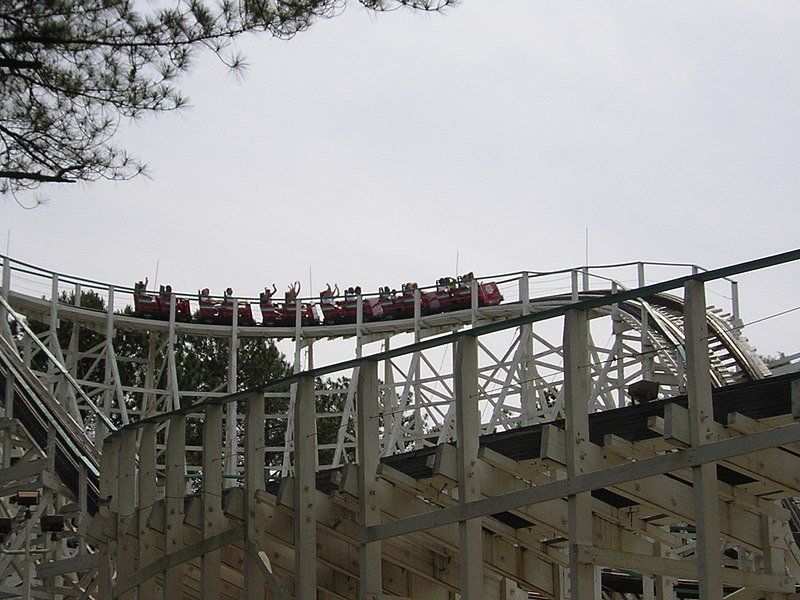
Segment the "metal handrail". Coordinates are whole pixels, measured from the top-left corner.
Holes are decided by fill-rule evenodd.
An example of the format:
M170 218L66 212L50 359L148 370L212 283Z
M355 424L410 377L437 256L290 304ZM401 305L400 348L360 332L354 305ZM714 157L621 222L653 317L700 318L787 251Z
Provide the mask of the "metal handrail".
M65 367L30 328L25 317L15 311L4 297L0 294L0 304L11 317L21 326L23 330L33 341L70 385L98 420L99 419L112 433L118 429L108 416L103 413L100 408L95 405L78 383Z
M303 377L320 377L341 371L350 370L365 362L382 362L436 347L454 344L461 337L477 337L563 316L570 310L589 310L650 296L683 287L690 281L700 281L705 282L727 278L745 273L800 260L800 249L782 253L721 268L696 273L641 287L597 297L592 297L542 311L487 324L455 332L390 350L296 373L273 382L218 398L210 399L190 406L146 418L123 426L120 431L169 420L171 416L198 412L207 404L225 404L242 400L246 401L251 394L271 391L296 383Z

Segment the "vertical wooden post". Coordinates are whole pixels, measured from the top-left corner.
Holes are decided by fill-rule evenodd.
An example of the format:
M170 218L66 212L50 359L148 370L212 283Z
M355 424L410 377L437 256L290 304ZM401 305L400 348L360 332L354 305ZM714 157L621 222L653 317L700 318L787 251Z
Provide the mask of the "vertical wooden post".
M317 555L316 550L316 466L317 460L316 437L316 410L314 380L312 376L303 376L298 382L294 421L294 537L295 559L295 598L316 598L317 589L316 574Z
M266 487L265 474L265 410L263 393L255 393L248 396L245 423L245 473L245 509L246 540L249 547L246 552L244 576L244 600L265 600L265 580L258 562L258 558L251 548L259 546L264 538L264 528L257 518L255 509L256 503L255 496Z
M383 401L383 415L385 436L384 440L387 445L383 446L388 450L388 441L394 434L396 419L400 419L399 414L396 414L401 403L396 391L393 364L391 360L385 360L383 363L383 380L385 384L385 393ZM384 340L383 352L389 352L391 343L391 337L387 336Z
M363 296L359 293L356 299L356 357L360 358L362 356L363 344L363 316L364 318L363 309Z
M120 450L118 459L117 478L117 493L119 499L117 509L117 540L118 544L117 557L117 577L119 581L124 581L135 574L135 540L127 531L133 520L135 514L136 492L136 476L135 472L136 448L136 430L123 430L120 435ZM133 600L136 592L132 589L120 596L121 600Z
M12 370L8 369L6 374L6 378L4 402L4 417L8 419L13 419L14 377ZM3 299L7 301L10 286L11 270L11 262L9 257L3 258L2 285L0 289ZM11 441L10 436L4 435L2 438L2 461L0 464L4 469L10 467ZM0 335L6 335L10 338L10 329L8 325L7 311L4 305L0 304Z
M83 465L79 469L78 488L78 500L79 514L81 518L88 515L88 480L87 467ZM87 553L87 546L85 536L80 536L78 550L78 555L82 556Z
M691 446L698 446L709 442L713 413L708 345L708 331L704 285L703 281L693 280L685 284L684 326L686 339L687 365L687 384ZM720 522L719 518L716 469L715 463L706 463L692 469L696 518L697 544L697 558L699 581L700 600L722 600L723 592L720 553Z
M236 402L228 402L225 409L225 451L224 472L229 475L237 474L239 452L238 429L238 410ZM228 479L223 482L225 488L233 487L234 483L234 479Z
M153 390L155 387L155 368L157 348L156 341L156 335L152 332L147 331L148 345L148 349L147 360L145 370L145 390ZM156 412L156 394L152 391L147 391L143 394L142 417L148 417Z
M734 326L743 326L741 319L739 295L739 291L738 282L734 281L731 281L731 320Z
M112 409L114 394L112 361L114 360L113 344L114 332L113 295L113 287L110 286L108 292L108 301L106 305L105 334L104 363L104 383L105 389L102 396L103 399L101 409L104 414L110 418L112 414ZM96 427L101 438L109 434L109 430L102 421L98 421Z
M650 336L649 313L646 305L642 302L640 317L641 330L640 334L641 346L642 378L646 380L652 380L654 377L654 363L653 346L650 340ZM644 263L639 262L638 265L638 286L643 287L647 284Z
M203 518L202 523L203 537L207 539L222 532L223 519L222 503L223 411L223 406L218 403L206 406L203 430L203 469L202 506ZM221 591L220 571L221 567L221 550L214 550L203 555L201 559L201 587L205 600L219 600Z
M11 261L8 257L4 257L3 261L2 282L0 289L3 299L7 301L10 288L11 272ZM0 322L6 325L7 311L3 304L0 308Z
M566 312L563 346L564 350L564 386L566 421L565 425L567 477L571 478L584 472L585 447L589 444L588 404L591 386L588 341L588 316L586 312L572 309ZM595 567L582 561L580 557L580 549L593 544L591 493L585 492L568 496L568 519L570 571L570 595L573 600L590 600L600 597L599 582Z
M183 533L185 490L185 453L186 419L185 415L176 415L170 418L166 452L165 530L164 549L165 556L175 553L183 547ZM165 575L164 598L180 598L183 594L182 586L185 567L181 564L167 568Z
M225 471L229 474L234 474L237 469L237 459L239 451L237 416L238 414L236 402L231 402L227 404L226 437L226 456ZM231 332L231 340L229 352L227 393L232 394L237 391L238 383L238 326L238 300L234 300L233 324ZM233 480L224 483L227 488L233 486Z
M786 551L778 546L783 536L779 521L773 517L761 514L761 533L763 553L763 569L765 573L780 576L786 574ZM782 594L770 593L765 593L765 600L777 600L788 597Z
M377 494L377 473L380 450L378 443L379 430L378 391L378 364L372 361L363 361L359 368L357 396L357 431L359 510L359 600L380 600L382 593L382 554L381 541L365 543L367 528L380 523L381 511Z
M413 397L414 407L413 428L412 434L414 438L414 444L415 448L421 448L423 445L421 439L424 429L422 414L423 387L421 380L421 353L417 352L412 360L414 365L413 376L413 386L414 392ZM414 287L414 342L419 343L422 339L421 291L418 287ZM402 446L403 440L397 440Z
M461 505L480 499L480 483L476 469L478 457L480 428L477 338L470 336L463 336L458 339L456 347L454 373L456 412L458 493L458 498ZM481 518L459 521L460 582L462 598L466 600L477 600L483 597L483 556Z
M156 458L156 424L148 423L142 427L139 445L138 509L138 562L139 570L159 559L159 551L156 545L157 533L150 528L147 523L148 517L157 500ZM138 585L138 598L145 600L154 599L157 588L155 578L151 578Z
M54 273L52 276L51 287L50 309L49 322L49 341L48 346L52 355L58 357L60 352L58 334L57 332L59 323L58 316L59 308L58 304L59 296L59 275ZM48 361L47 368L49 382L48 389L53 396L55 394L56 380L54 376L55 372L55 366L52 361Z
M532 424L537 411L536 400L536 388L534 384L533 341L533 324L529 323L520 326L519 343L521 347L520 358L518 364L521 393L520 399L525 419L525 425ZM530 278L528 272L523 272L520 277L519 286L519 293L522 309L522 315L530 315Z
M573 269L571 272L571 302L577 302L579 299L579 272Z
M672 600L676 598L674 586L675 579L657 573L654 578L654 583L653 585L655 597L659 600ZM668 548L661 542L655 542L654 547L657 556L666 557L668 553Z
M625 349L624 334L626 327L619 307L619 303L614 303L611 308L612 326L612 331L614 338L613 352L616 363L616 387L617 407L621 407L625 405L626 398L625 381ZM618 284L615 280L611 285L611 291L612 295L619 292Z
M71 377L78 378L79 350L79 342L81 338L82 328L79 322L75 320L67 347L67 355L63 361L63 365ZM64 381L64 377L59 377L57 397L63 398L66 403L66 407L68 412L77 423L83 423L83 418L78 407L77 398L74 389ZM82 293L80 284L75 284L74 289L73 305L77 307L81 307L81 297Z
M119 452L119 444L111 435L103 440L100 468L99 492L100 496L100 513L107 517L110 523L115 516L115 501L117 493L115 478ZM112 578L113 574L111 560L116 551L116 539L108 539L107 543L101 544L98 563L98 592L100 598L112 598Z
M479 316L479 306L478 285L478 281L474 279L469 281L470 293L471 318L471 322L473 326L477 323Z
M111 404L115 403L123 424L126 425L129 421L128 413L118 368L116 354L114 347L115 328L114 325L114 303L115 291L113 286L109 286L108 290L107 313L106 324L107 322L105 355L107 378L107 383L109 382L108 373L110 373L110 380L113 384L111 392Z
M171 408L174 410L180 409L181 405L180 394L180 388L177 376L177 370L175 358L176 335L175 302L175 293L170 294L170 315L168 325L167 357L168 379L168 386L172 397Z

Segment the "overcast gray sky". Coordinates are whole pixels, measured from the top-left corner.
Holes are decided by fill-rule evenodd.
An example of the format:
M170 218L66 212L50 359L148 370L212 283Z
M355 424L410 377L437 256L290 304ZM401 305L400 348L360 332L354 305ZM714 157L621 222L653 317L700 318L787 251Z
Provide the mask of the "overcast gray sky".
M118 142L148 162L153 179L45 189L50 205L26 212L9 199L0 203L4 248L12 257L65 273L128 285L145 276L173 286L188 293L206 285L219 294L227 285L248 296L274 281L281 290L297 278L316 295L326 281L372 289L413 279L427 285L443 274L473 270L477 275L564 268L585 263L587 227L590 264L636 260L690 262L711 268L798 248L797 222L800 187L800 4L792 0L712 1L599 1L465 0L445 14L369 13L354 3L336 19L319 22L289 42L253 36L239 44L251 64L243 78L230 74L213 56L205 56L183 83L193 107L179 113L148 117L121 130ZM745 322L800 306L798 266L743 279L742 299ZM762 352L798 351L799 311L761 323L748 333Z

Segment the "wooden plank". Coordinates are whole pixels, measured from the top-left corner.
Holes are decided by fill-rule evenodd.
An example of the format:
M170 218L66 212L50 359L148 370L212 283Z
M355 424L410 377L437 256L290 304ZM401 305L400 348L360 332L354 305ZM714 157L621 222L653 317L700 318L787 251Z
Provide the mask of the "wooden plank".
M295 598L314 598L317 592L316 569L317 558L316 541L316 518L315 513L317 452L316 439L316 412L314 382L313 376L303 376L298 383L294 411L294 504Z
M135 556L136 542L135 537L128 534L128 526L135 518L136 514L135 509L137 496L136 475L136 442L137 432L134 428L130 430L123 430L120 434L121 439L118 463L117 493L119 498L117 518L117 544L117 579L124 579L129 577L135 572ZM119 597L123 600L134 600L135 591L131 590Z
M149 423L142 427L139 445L139 465L137 519L138 533L138 565L140 570L158 560L161 554L158 549L156 543L157 534L148 526L148 518L156 502L157 492L156 465L156 424ZM155 598L157 586L154 577L141 581L138 590L138 597L145 599Z
M262 550L265 533L264 524L256 516L253 510L257 493L265 488L265 449L264 396L258 392L248 396L245 425L245 458L244 519L246 526L246 540L255 544L258 550ZM257 554L245 551L244 568L244 591L243 600L265 600L265 580Z
M697 280L690 280L685 283L684 314L684 326L687 361L686 369L689 412L689 430L692 447L696 448L709 443L713 416L712 390L708 341L709 337L704 282ZM696 521L698 567L700 600L722 600L723 592L720 553L720 521L716 491L716 466L712 463L704 463L692 467Z
M181 414L170 417L166 453L166 474L164 512L165 510L165 537L164 558L163 562L166 566L166 572L164 578L164 597L169 598L178 598L182 595L183 567L182 561L169 561L167 557L176 556L183 547L183 530L185 483L185 456L186 416Z
M383 593L382 570L382 546L380 541L372 542L365 542L366 528L381 523L381 509L376 483L380 452L379 443L379 421L378 364L371 361L365 361L359 368L356 400L357 404L357 443L358 459L356 495L364 501L359 503L358 521L359 531L358 549L359 567L359 600L368 600L379 597Z
M567 477L572 478L587 471L585 446L589 443L588 405L590 400L591 379L589 353L588 314L584 311L568 310L566 314L563 340L564 356L564 383L566 458ZM580 600L587 600L600 597L600 584L599 569L583 559L581 549L593 546L593 522L591 509L592 501L589 491L568 494L568 525L571 597Z
M477 339L473 337L461 337L456 344L454 369L456 416L458 495L459 505L481 498L480 482L475 468L478 454L480 430L480 421L478 385L478 364ZM461 581L461 596L466 600L475 600L482 598L484 586L483 565L483 549L480 519L466 519L459 522L459 550Z
M432 513L372 527L367 531L368 538L372 540L382 539L457 522L467 516L484 516L562 497L570 494L597 489L695 466L708 462L714 462L772 447L800 441L800 423L793 423L732 440L722 440L687 450L682 450L610 468L602 472L593 472L543 485L521 490L499 497L485 498L468 503L462 507L457 506L445 508Z
M219 404L205 406L203 429L203 466L202 497L202 530L204 538L210 538L222 533L225 524L222 509L223 482L222 478L223 458L223 406ZM221 552L217 549L202 554L201 563L200 583L206 600L217 600L221 593Z

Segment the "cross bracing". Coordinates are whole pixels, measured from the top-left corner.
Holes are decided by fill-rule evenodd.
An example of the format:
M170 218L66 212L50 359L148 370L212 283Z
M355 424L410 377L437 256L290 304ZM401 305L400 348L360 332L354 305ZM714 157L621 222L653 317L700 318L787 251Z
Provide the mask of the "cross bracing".
M99 484L112 492L94 520L93 547L100 549L96 594L145 594L152 587L200 598L214 572L232 596L306 597L312 588L322 597L354 597L366 588L399 596L432 598L457 593L467 597L514 597L528 592L565 598L568 588L591 595L628 565L644 576L641 595L653 586L667 594L670 577L693 581L700 588L754 590L786 595L790 583L781 583L796 567L797 555L786 535L787 511L774 502L795 494L791 476L777 483L756 467L775 448L783 465L798 443L791 410L769 417L736 417L706 435L713 443L692 439L691 419L673 402L647 426L665 441L591 440L579 451L559 439L565 433L542 424L584 411L589 415L630 405L629 385L645 379L659 384L658 398L706 393L697 389L698 335L686 329L684 299L662 296L684 283L648 292L645 299L579 286L567 296L522 299L517 303L386 324L343 325L337 335L357 341L357 356L368 342L410 332L419 343L346 363L337 369L351 381L346 389L313 391L313 376L335 370L299 371L293 380L287 414L250 414L272 391L267 387L247 397L239 413L223 390L198 392L178 389L168 354L161 351L146 389L121 381L114 332L125 329L147 331L151 347L167 349L176 335L267 336L259 328L144 322L106 310L101 321L87 311L17 294L5 284L12 319L34 319L51 324L72 315L75 323L109 335L105 346L92 349L93 372L104 376L77 380L83 392L123 433L111 435L103 461L121 476ZM707 310L703 301L701 342L709 387L763 378L767 373L738 335L734 324ZM713 491L727 511L717 530L740 574L716 573L708 540L695 532L714 528L712 506L695 506L697 490ZM548 446L545 455L518 461L485 445L485 435L508 436L539 426ZM241 512L231 509L213 524L200 523L199 536L178 498L188 491L198 493L202 505L243 496ZM673 491L668 504L635 489L651 478L637 463L655 464L670 474L657 485ZM366 455L385 458L374 466L375 481L390 483L377 507L364 507ZM187 447L186 420L218 423L216 439ZM284 447L266 448L254 423L279 421L286 432ZM320 449L314 442L314 431L322 420L338 420L340 435L334 447ZM315 398L324 393L343 394L344 406L336 415L314 415ZM318 331L269 332L294 337L298 355L323 342ZM252 518L252 500L281 509L263 521ZM501 556L534 561L524 574L497 562ZM226 415L239 423L245 437L224 441ZM323 545L325 523L354 533ZM335 499L342 508L330 522L320 519L318 508ZM280 465L281 484L257 481L268 465ZM378 568L368 571L339 563L348 553ZM155 477L155 490L137 488L137 469ZM32 361L43 382L54 383L57 370ZM759 541L771 528L784 533L776 549ZM631 478L604 485L604 475L627 467ZM282 538L266 525L283 519L295 526ZM36 344L17 339L20 357L34 357ZM565 331L578 327L582 341L568 351ZM425 464L411 476L389 459ZM362 419L367 409L376 410L374 433ZM244 460L225 460L231 440ZM62 348L52 354L56 363L73 364ZM706 466L712 461L725 467L712 479ZM576 395L568 383L584 379L585 391ZM455 526L455 537L441 539L438 530ZM214 464L219 471L219 492L212 489ZM581 484L584 469L598 474ZM501 465L509 475L506 484L497 472ZM53 349L52 326L44 346ZM419 549L413 560L402 547ZM572 326L570 313L585 315ZM383 576L392 567L405 575ZM385 520L403 524L394 532ZM680 454L661 465L657 458ZM729 470L752 480L730 478ZM618 462L607 458L615 447ZM776 435L769 447L767 430ZM439 338L422 334L436 329ZM274 462L267 450L282 457Z

